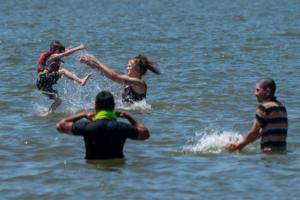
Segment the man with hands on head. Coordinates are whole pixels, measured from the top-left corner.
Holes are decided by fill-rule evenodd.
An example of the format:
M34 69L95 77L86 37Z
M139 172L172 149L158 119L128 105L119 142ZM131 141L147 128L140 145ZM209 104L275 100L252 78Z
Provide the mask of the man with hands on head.
M126 112L118 111L114 112L115 105L113 95L109 92L103 91L97 94L95 104L95 112L83 112L60 120L56 125L57 130L63 133L76 135L84 137L86 153L86 160L98 160L113 159L124 158L123 148L127 138L138 140L145 140L149 138L150 134L147 128L141 123ZM130 124L123 122L117 121L117 117L127 119L130 123ZM88 120L78 122L79 120L84 118Z

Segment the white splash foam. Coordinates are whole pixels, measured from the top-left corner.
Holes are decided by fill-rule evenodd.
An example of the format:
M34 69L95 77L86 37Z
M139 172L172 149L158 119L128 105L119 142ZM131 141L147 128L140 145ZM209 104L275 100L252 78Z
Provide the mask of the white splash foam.
M141 100L143 101L134 102L133 104L127 105L122 104L122 102L120 98L118 101L118 108L125 110L151 110L151 106L149 103L148 105L145 99Z
M36 114L41 115L43 113L47 112L49 108L50 107L45 106L47 105L38 104L40 103L35 103L31 106L33 107ZM43 94L38 94L41 95Z
M111 81L104 78L97 74L94 78L83 87L80 86L76 83L63 77L60 79L58 84L53 87L58 90L60 98L62 99L62 104L57 108L56 112L74 113L85 110L94 110L94 104L95 98L99 91L105 90L109 91L114 95L116 103L116 108L127 110L150 110L152 105L147 104L146 100L136 102L131 105L127 106L122 103L121 90L120 86L111 82ZM37 91L31 95L39 98L33 105L33 107L37 113L41 114L47 111L53 102L54 101L49 99L49 98Z
M62 98L63 102L63 104L59 107L62 107L64 112L66 112L75 113L81 110L93 110L94 108L94 103L96 95L101 91L104 90L110 91L114 96L117 100L119 95L116 91L121 89L114 84L113 84L98 73L94 72L93 76L91 78L88 82L84 87L80 86L74 82L74 83L70 82L70 80L61 80L62 84L63 85L59 91L60 97Z
M81 56L92 55L94 55L87 50L85 49L80 51L75 53L76 60L78 60L79 61L81 57Z
M185 144L181 150L181 152L186 153L215 153L215 154L223 152L225 147L231 142L233 142L242 139L242 135L236 132L228 131L223 131L209 130L205 130L205 131L197 133L196 134L192 139L188 141L186 145Z

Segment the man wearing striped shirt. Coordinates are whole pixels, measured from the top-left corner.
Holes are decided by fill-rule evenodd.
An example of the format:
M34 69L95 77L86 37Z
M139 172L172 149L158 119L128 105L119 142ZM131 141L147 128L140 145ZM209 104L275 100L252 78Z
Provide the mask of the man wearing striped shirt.
M276 87L275 81L271 78L261 78L256 84L256 89L255 94L259 103L256 110L256 118L251 128L243 139L239 141L229 144L225 149L230 152L243 149L247 145L252 142L261 137L261 149L263 152L278 151L286 151L286 142L288 127L287 111L284 105L276 99L275 95Z

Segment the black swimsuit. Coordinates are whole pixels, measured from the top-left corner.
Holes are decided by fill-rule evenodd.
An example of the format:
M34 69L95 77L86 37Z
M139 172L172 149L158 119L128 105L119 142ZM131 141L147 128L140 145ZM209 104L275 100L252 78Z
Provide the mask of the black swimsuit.
M124 89L122 96L123 99L122 100L123 103L129 103L131 104L137 101L140 101L146 98L147 89L147 85L145 83L146 90L145 88L145 93L141 94L137 93L131 86L125 86Z

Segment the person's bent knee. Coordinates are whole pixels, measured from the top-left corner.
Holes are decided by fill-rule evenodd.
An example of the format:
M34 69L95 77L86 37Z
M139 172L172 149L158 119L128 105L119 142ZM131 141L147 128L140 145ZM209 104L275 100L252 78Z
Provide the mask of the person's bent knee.
M66 74L66 70L63 68L62 67L59 71L60 76L61 75L65 75Z

